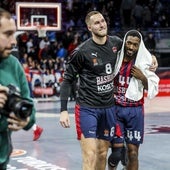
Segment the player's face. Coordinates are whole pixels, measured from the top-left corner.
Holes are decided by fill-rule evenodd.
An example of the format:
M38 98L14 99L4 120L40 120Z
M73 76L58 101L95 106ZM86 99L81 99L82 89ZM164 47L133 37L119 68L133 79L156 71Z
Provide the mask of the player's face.
M137 53L139 48L140 43L140 39L137 37L132 36L128 36L125 43L125 53L127 57L131 57L136 56Z
M107 34L107 24L104 18L101 14L96 14L92 16L91 16L89 25L88 26L89 31L91 31L92 35L98 37L105 37Z
M16 43L16 39L14 35L15 31L16 33L16 28L15 21L12 19L8 19L4 17L2 17L0 23L1 21L0 30L0 58L4 58L8 56L11 53L13 45L17 44Z

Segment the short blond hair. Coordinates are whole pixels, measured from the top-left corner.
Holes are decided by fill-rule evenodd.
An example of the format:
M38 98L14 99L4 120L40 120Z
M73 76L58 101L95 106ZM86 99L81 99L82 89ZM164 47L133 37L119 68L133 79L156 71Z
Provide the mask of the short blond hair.
M90 12L86 15L85 20L86 25L88 25L90 20L90 17L97 14L102 14L98 11L92 11Z

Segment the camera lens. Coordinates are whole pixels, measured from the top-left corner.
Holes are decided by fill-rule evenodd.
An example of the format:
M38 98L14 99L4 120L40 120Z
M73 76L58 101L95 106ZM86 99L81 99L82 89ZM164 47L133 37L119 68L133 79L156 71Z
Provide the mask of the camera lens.
M17 117L21 119L25 119L29 116L31 115L33 106L33 103L28 100L27 99L20 96L19 90L15 86L10 84L10 85L6 86L9 88L8 97L8 99L5 106L3 111L4 113L4 115L9 116L9 114L11 111L14 112L14 113Z
M16 116L22 119L26 119L27 117L31 115L32 111L32 107L33 105L27 101L23 100L21 101L17 104L15 106L15 112Z

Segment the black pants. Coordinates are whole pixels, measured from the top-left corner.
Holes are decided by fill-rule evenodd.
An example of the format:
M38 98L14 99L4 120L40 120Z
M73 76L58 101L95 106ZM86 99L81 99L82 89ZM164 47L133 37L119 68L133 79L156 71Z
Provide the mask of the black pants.
M0 170L7 170L7 164L5 162L4 164L0 164Z

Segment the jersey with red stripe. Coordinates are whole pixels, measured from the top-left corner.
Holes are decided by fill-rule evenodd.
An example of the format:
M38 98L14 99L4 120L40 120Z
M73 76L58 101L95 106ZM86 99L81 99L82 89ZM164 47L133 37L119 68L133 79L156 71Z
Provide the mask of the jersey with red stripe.
M130 80L132 76L131 73L131 69L134 64L135 61L133 60L128 62L123 62L119 72L115 78L114 79L114 95L116 103L117 104L123 106L139 106L144 104L144 97L138 101L134 101L125 97L125 94L129 84Z

